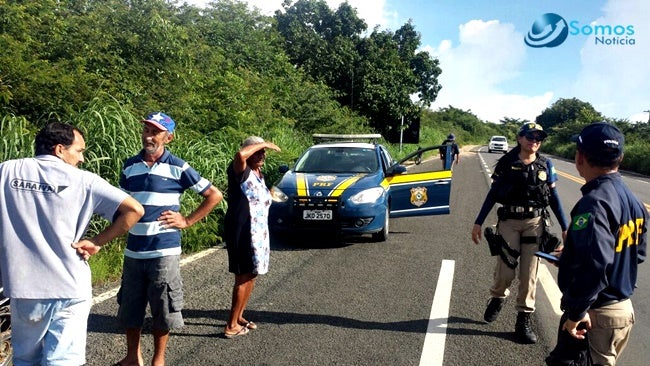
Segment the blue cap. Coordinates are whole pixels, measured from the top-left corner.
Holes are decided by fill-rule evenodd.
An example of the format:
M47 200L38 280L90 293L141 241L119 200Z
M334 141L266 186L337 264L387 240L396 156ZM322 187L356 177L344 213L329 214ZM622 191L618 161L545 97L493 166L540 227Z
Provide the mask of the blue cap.
M576 142L579 149L594 157L613 160L621 156L624 150L624 136L620 130L615 126L611 124L603 122L589 124L581 131L579 135L575 135L571 137L571 141Z
M142 122L144 123L148 123L155 126L156 128L173 133L175 127L175 123L173 119L167 115L161 112L156 112L148 115Z
M448 140L455 140L455 135L452 133L450 133L447 137Z
M545 139L548 135L543 129L541 125L534 122L527 122L522 125L519 130L518 135L520 136L524 136L527 134L531 134L536 132L539 133L541 138Z

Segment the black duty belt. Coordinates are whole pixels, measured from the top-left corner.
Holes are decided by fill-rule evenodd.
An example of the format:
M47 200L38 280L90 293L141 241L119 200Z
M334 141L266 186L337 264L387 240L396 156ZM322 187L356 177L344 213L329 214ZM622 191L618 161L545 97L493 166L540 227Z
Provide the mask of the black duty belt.
M521 213L534 212L535 210L539 210L538 208L525 206L512 206L504 205L503 207L506 212L517 213Z
M498 217L503 220L510 219L520 219L518 220L535 218L543 215L544 210L543 208L539 208L524 206L501 206L497 211Z

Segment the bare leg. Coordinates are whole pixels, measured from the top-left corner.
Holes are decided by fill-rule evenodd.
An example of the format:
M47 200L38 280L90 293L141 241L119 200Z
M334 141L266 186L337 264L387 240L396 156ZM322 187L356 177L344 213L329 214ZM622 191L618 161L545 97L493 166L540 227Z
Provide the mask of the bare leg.
M233 289L231 310L228 322L225 329L226 333L233 333L238 331L243 327L239 322L244 322L243 313L251 294L255 284L256 274L249 274L235 275L235 283Z
M152 359L151 366L165 366L165 357L166 345L169 338L169 330L153 330L154 344L154 355Z
M237 317L237 322L241 325L245 325L249 322L243 317L243 313L246 307L253 290L255 286L256 278L254 277L243 284L243 297L242 302L243 300L243 305Z
M127 350L127 356L118 363L123 366L143 366L143 360L141 350L140 338L141 334L141 328L126 328Z

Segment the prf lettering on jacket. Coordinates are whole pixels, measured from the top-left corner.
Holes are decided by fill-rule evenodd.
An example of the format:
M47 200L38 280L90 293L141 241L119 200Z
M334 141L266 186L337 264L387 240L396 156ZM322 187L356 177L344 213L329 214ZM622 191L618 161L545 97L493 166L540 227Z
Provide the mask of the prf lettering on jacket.
M620 226L619 231L617 245L615 251L617 253L622 251L624 246L627 247L638 244L641 235L644 222L644 218L636 218L633 222L633 220L628 221L628 223Z

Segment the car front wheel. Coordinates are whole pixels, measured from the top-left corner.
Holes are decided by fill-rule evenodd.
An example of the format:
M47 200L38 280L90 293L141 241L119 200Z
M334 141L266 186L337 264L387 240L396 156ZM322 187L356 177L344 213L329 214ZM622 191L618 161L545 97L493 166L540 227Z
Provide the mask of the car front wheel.
M381 230L381 231L372 234L372 237L374 241L379 242L383 242L387 240L388 239L389 229L389 210L387 207L385 210L384 224Z

